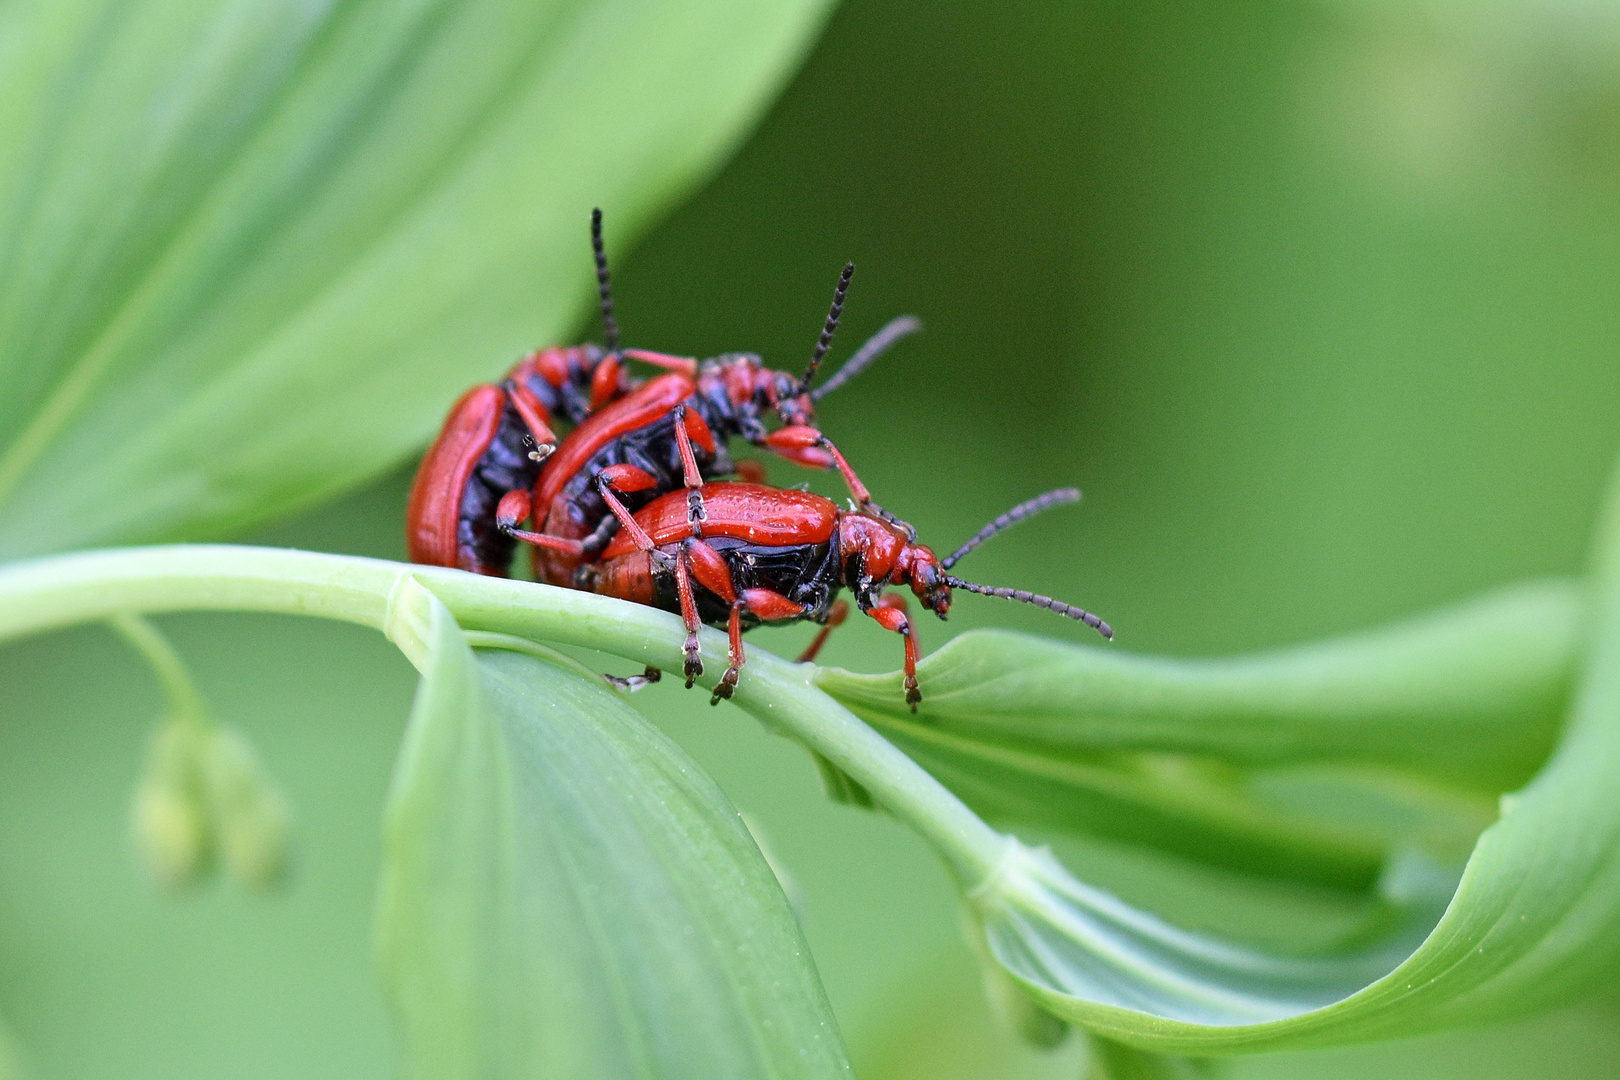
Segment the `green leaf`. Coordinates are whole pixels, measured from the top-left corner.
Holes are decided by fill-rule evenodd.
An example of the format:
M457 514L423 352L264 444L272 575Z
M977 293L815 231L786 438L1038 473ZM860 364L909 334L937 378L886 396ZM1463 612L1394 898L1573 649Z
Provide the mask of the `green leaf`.
M526 349L563 339L593 293L586 215L602 205L615 250L725 157L784 80L818 28L828 0L682 2L678 0L557 0L523 5L486 0L363 0L346 4L206 0L80 1L7 6L0 14L0 387L0 558L116 541L223 534L305 506L387 468L427 439L466 384L495 375Z
M726 798L683 752L639 717L594 674L535 645L507 639L526 652L473 651L442 604L408 578L391 606L388 631L424 672L389 798L380 918L381 955L403 1034L409 1075L425 1077L824 1077L849 1075L842 1043L796 922L776 879Z
M1237 659L1187 660L1143 656L995 630L965 632L919 664L924 698L916 721L934 732L1042 753L1147 751L1206 756L1236 765L1365 764L1497 792L1530 778L1552 748L1574 671L1584 611L1583 589L1572 581L1549 581L1512 587L1409 622L1354 636ZM891 675L865 675L824 668L817 684L886 732L910 716Z
M995 631L965 633L919 665L925 703L914 718L894 690L895 678L823 669L816 682L870 722L988 820L1003 826L1091 833L1250 873L1347 888L1370 888L1390 851L1413 845L1460 862L1494 814L1493 795L1527 778L1551 747L1574 664L1582 608L1581 591L1570 582L1519 586L1415 621L1345 639L1248 658L1188 661L1138 656Z
M971 894L994 956L1052 1013L1129 1045L1176 1054L1258 1051L1386 1038L1532 1010L1585 989L1620 962L1620 805L1614 778L1620 774L1620 509L1611 509L1611 525L1601 538L1596 616L1565 732L1553 757L1524 790L1503 799L1501 819L1482 833L1443 914L1427 933L1424 897L1444 895L1444 878L1414 862L1385 882L1395 919L1337 947L1302 956L1262 950L1178 928L1083 884L1047 855L1010 841L998 870Z

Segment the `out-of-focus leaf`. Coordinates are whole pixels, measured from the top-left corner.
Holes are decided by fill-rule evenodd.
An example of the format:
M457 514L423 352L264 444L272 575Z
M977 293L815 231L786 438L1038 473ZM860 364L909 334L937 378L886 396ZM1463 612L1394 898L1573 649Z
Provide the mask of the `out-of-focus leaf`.
M1243 1052L1371 1040L1529 1011L1583 989L1620 963L1620 746L1620 494L1617 490L1599 546L1595 612L1566 731L1550 761L1522 791L1503 798L1501 818L1481 835L1453 893L1439 870L1414 859L1384 882L1394 918L1332 949L1297 956L1249 948L1216 937L1184 931L1080 882L1047 854L1010 841L1000 867L971 894L993 954L1043 1005L1057 1015L1127 1044L1174 1054ZM1427 899L1450 893L1444 913L1425 934Z
M1237 660L1183 661L1141 657L995 631L966 633L923 662L924 708L913 717L893 689L894 678L823 669L817 683L866 718L988 820L1003 826L1084 831L1251 873L1351 888L1370 887L1391 850L1412 845L1459 862L1494 815L1494 795L1546 757L1573 665L1582 594L1572 583L1545 583L1511 589L1414 622L1348 639Z
M1206 756L1233 764L1274 766L1307 762L1362 763L1496 792L1527 780L1551 749L1573 677L1584 606L1581 587L1571 581L1521 585L1395 627L1244 659L1184 660L1141 656L999 631L970 631L953 640L918 666L924 698L916 722L941 735L1044 754L1144 751ZM824 669L817 684L883 730L910 719L893 677Z
M699 768L588 671L546 651L474 653L443 605L411 581L391 605L389 633L424 671L389 801L380 918L381 954L403 1035L408 1075L424 1077L828 1077L849 1075L842 1043L796 922L779 885L733 808Z
M586 215L602 205L615 248L714 166L755 118L811 40L828 2L504 0L245 0L73 0L0 9L0 406L0 559L103 542L217 535L314 502L385 468L427 439L460 389L569 330L592 286ZM623 297L623 325L635 337L634 298Z

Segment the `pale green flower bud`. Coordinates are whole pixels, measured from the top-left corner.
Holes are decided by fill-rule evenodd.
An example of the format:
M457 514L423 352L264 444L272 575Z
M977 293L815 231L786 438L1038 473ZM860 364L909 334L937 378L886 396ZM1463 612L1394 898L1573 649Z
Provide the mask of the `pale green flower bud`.
M210 733L193 723L169 719L158 726L150 741L144 769L135 791L132 822L134 840L139 854L154 879L165 888L178 889L196 882L207 870L211 861L210 812L201 782L200 756Z
M287 803L243 734L230 729L216 729L207 740L202 765L203 782L220 852L230 873L242 884L258 889L271 889L284 878L289 858L290 815Z

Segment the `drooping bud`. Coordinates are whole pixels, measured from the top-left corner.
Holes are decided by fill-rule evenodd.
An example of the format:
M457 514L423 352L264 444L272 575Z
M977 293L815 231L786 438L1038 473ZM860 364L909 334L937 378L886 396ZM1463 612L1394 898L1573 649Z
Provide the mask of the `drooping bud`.
M133 836L138 853L155 880L166 889L179 889L198 881L210 867L212 853L211 814L201 775L201 757L211 733L194 723L172 718L161 723L151 737L143 771L135 790L132 820Z
M244 736L233 729L215 729L205 744L201 774L218 848L231 875L244 885L263 891L274 887L284 879L289 861L290 815L287 802Z

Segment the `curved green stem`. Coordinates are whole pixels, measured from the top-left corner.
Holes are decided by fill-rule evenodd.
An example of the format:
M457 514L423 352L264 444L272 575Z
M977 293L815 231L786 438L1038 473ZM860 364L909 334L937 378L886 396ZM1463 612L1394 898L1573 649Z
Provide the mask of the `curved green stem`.
M182 660L167 638L143 616L122 612L107 618L107 625L145 659L162 686L173 717L187 723L207 722L208 718L206 705Z
M249 611L321 616L384 629L396 584L412 577L434 592L465 629L575 645L622 656L636 663L672 668L681 662L679 620L666 612L591 594L437 568L331 554L226 545L171 545L64 555L0 568L0 640L134 612L151 613L186 610ZM921 767L811 683L811 666L790 664L760 649L750 649L748 674L733 699L767 724L792 734L866 786L881 804L908 822L941 850L968 889L987 879L1004 854L1008 842ZM707 629L700 635L709 683L726 665L726 637Z

